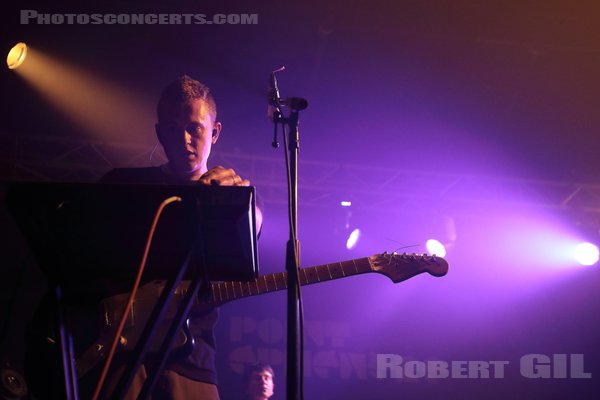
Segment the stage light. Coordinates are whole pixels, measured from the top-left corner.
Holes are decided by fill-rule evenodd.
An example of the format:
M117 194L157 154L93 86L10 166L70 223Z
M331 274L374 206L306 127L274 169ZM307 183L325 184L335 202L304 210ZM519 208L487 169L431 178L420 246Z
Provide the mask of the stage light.
M23 42L19 42L11 48L8 54L6 62L9 69L15 69L21 65L25 59L27 54L27 45Z
M583 265L589 266L595 264L599 259L599 251L598 247L590 243L581 243L576 246L574 254L576 261Z
M434 254L440 257L445 257L448 252L452 252L457 242L457 232L455 219L448 215L433 215L423 219L422 229L419 235L418 241L420 245L419 251L430 254Z
M352 202L350 201L341 201L340 204L342 207L348 207L352 206Z
M352 230L347 239L346 244L346 248L349 250L353 249L356 245L357 244L360 237L361 232L360 229L356 228L357 229Z
M431 239L427 240L426 245L427 250L430 254L434 254L440 257L445 257L446 255L446 250L444 245L439 241L435 239Z

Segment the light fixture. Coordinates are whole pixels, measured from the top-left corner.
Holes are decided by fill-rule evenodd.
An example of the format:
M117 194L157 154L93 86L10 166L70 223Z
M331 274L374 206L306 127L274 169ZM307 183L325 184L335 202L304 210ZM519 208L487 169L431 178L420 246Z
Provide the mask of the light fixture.
M355 247L358 242L360 238L361 231L357 227L350 232L350 233L346 241L346 248L347 250L351 250Z
M23 42L19 42L11 48L8 54L6 62L9 69L15 69L19 67L24 61L26 57L27 53L27 45Z
M434 239L429 239L426 243L426 247L429 254L435 255L441 257L445 257L446 255L446 249L444 245L438 240Z
M581 243L577 245L574 252L574 256L577 262L578 262L582 265L588 266L593 265L599 260L599 251L598 247L593 244L588 242L584 243Z

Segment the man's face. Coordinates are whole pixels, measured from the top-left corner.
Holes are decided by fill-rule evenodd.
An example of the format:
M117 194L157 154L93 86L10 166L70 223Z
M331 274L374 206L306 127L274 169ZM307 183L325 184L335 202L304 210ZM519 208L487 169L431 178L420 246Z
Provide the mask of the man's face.
M273 376L269 371L263 370L259 372L257 371L252 373L248 386L248 393L250 399L267 399L273 396L274 390Z
M204 100L198 99L179 104L164 105L159 112L159 121L156 127L157 135L169 161L171 172L180 177L190 180L196 180L207 171L207 162L212 146L217 140L221 127L220 123L213 124L212 116L208 105Z

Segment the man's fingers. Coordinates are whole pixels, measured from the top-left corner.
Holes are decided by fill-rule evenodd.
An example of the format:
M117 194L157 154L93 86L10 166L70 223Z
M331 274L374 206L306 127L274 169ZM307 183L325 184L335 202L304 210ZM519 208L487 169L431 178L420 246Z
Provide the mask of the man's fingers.
M232 169L226 169L219 166L207 171L199 180L200 183L208 185L227 186L250 186L250 181L243 179Z
M210 180L210 185L221 186L250 186L250 181L248 180L242 179L238 176L237 175L232 177L228 177L227 179L220 180L214 179Z

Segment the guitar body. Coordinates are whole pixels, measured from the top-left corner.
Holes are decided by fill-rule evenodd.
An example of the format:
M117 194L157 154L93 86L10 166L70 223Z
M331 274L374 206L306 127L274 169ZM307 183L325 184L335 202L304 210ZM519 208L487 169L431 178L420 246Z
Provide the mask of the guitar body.
M79 377L83 376L100 361L104 358L114 337L117 326L129 297L129 293L122 293L102 300L99 306L97 326L98 335L92 346L87 348L78 358L76 364L77 373ZM155 280L139 287L133 306L126 320L126 324L120 337L117 352L123 352L133 351L140 338L165 286L165 281ZM166 336L189 282L183 282L176 292L174 298L166 312L162 323L158 327L154 339L150 344L149 355L157 352ZM180 357L190 353L193 349L193 337L186 322L177 333L171 355L173 357ZM194 311L198 313L207 313L212 307L196 303Z

